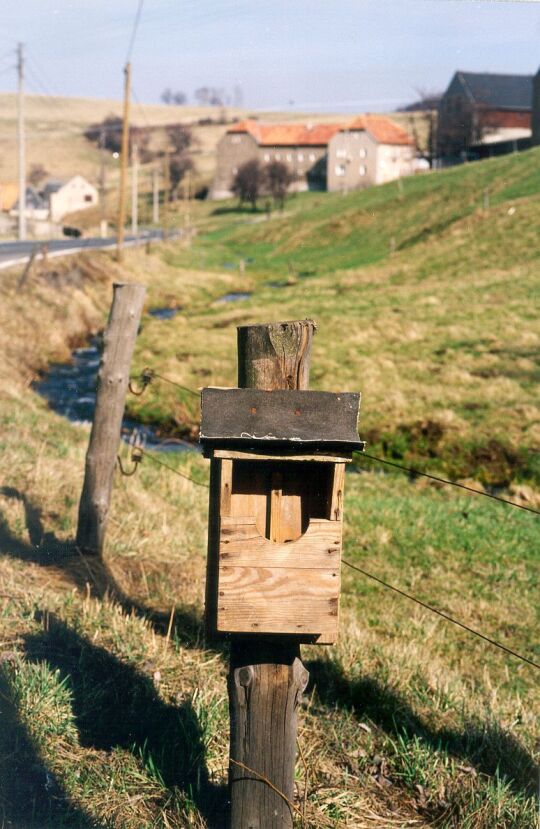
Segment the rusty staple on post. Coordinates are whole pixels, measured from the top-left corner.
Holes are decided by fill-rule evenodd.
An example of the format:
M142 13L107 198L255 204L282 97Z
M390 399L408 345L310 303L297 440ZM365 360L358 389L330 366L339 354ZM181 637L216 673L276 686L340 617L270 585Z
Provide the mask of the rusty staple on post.
M130 392L136 396L141 396L147 388L155 378L155 371L149 367L145 367L141 373L139 379L143 387L139 390L136 389L131 380L129 381L128 386Z
M128 477L133 476L137 471L139 465L143 459L144 450L143 445L145 441L144 436L141 436L138 430L134 429L131 434L128 442L131 447L131 460L134 465L133 469L129 472L125 470L120 455L117 455L117 459L122 476Z

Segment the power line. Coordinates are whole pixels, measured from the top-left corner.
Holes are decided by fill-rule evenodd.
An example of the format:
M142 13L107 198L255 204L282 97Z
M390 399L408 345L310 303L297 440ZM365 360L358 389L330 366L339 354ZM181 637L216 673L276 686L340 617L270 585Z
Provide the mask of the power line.
M358 452L358 456L367 458L374 461L397 468L410 474L424 477L438 482L465 490L474 494L484 496L508 505L540 515L540 510L520 504L484 491L478 490L463 484L443 478L412 468L363 452Z
M129 45L126 59L126 63L130 62L132 52L138 28L143 5L144 0L139 0L139 2L135 18L131 37Z
M526 663L540 670L540 664L539 664L493 639L446 614L423 601L388 583L378 577L342 558L342 562L350 568L375 581L386 588L410 600L459 627Z

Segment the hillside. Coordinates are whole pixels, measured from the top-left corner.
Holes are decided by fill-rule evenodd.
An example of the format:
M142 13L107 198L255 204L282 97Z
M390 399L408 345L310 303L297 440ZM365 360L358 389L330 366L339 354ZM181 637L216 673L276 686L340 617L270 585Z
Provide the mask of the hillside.
M30 829L90 827L125 829L218 828L224 810L228 717L225 681L227 651L205 643L201 626L208 491L146 459L134 478L116 477L105 560L83 561L73 543L88 430L54 415L29 385L49 360L64 360L104 324L112 282L133 278L148 284L148 299L134 359L134 376L146 365L193 390L205 385L235 385L236 324L313 316L318 325L312 360L312 387L362 391L361 430L370 451L485 486L521 504L540 508L540 489L534 457L539 445L537 276L540 252L535 226L540 197L539 152L429 175L348 196L312 194L288 200L283 217L237 210L234 204L195 204L200 232L189 248L173 242L149 254L130 251L123 269L102 253L36 268L25 292L16 292L17 272L0 281L0 447L4 461L0 475L0 688L6 727L0 735L0 803L4 821ZM309 827L430 827L444 829L531 829L536 818L537 687L535 670L351 570L344 571L340 642L334 648L302 648L312 678L300 714L297 802ZM345 558L536 661L537 515L399 473L384 475L367 460L359 461L345 483ZM140 398L129 397L130 411L177 434L188 433L199 415L194 398L167 383L155 381ZM201 484L207 482L207 463L196 454L167 455L166 462ZM178 309L173 319L160 320L148 312L163 307ZM248 298L225 303L224 294L252 291ZM489 187L490 208L482 207Z
M122 102L118 100L91 99L28 94L25 99L25 111L27 126L27 169L34 164L44 164L51 177L64 178L80 173L93 182L99 181L101 161L99 151L84 138L84 131L91 124L101 121L109 115L122 116ZM215 168L215 147L227 126L218 123L222 115L228 121L247 116L251 112L228 107L222 111L215 107L207 107L143 104L137 99L132 101L130 122L139 127L158 127L179 122L192 125L195 138L194 154L197 182L209 183ZM0 134L2 138L2 153L0 157L0 181L12 181L16 179L17 149L16 141L17 101L15 94L0 93ZM260 112L257 116L264 120L331 121L336 120L336 114ZM109 188L114 192L118 176L118 162L108 156L106 173ZM408 126L410 117L416 117L421 131L422 117L397 112L393 117ZM142 171L140 186L142 191L151 189L151 178ZM208 118L217 123L198 124Z
M374 449L461 478L474 477L488 485L503 486L515 480L540 482L537 450L540 445L539 412L537 395L539 326L536 311L540 249L535 228L540 195L540 150L514 156L417 177L350 195L308 194L288 199L284 217L237 211L233 205L200 205L202 229L190 250L183 249L169 260L179 267L204 267L231 274L234 290L254 292L248 300L234 305L207 305L193 320L206 334L181 372L188 385L198 384L197 366L212 363L212 379L218 386L234 383L233 343L228 348L223 331L236 320L262 320L284 315L316 318L321 324L315 343L317 357L314 384L328 389L337 375L344 389L362 388L364 394L363 431ZM162 352L162 362L178 373L174 355L185 347L181 323ZM156 345L150 328L141 340L142 353L149 356ZM488 193L490 207L484 210L484 194ZM240 273L240 260L246 263L243 277Z

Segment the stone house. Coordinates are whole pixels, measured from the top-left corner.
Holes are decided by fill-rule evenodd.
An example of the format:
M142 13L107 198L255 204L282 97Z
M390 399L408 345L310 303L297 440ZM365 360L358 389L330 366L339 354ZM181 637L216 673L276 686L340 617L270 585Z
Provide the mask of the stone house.
M217 167L209 198L219 199L232 197L231 185L234 177L241 164L256 157L263 165L272 161L281 161L289 167L293 176L291 191L324 190L326 186L326 160L328 140L341 128L342 124L319 124L315 125L262 123L252 119L247 119L232 126L219 141L217 147Z
M413 173L416 151L413 140L405 130L385 116L373 115L364 115L356 119L333 135L328 144L327 181L327 189L331 191L359 189L387 182Z
M477 73L456 71L439 104L437 137L438 155L442 158L458 157L471 152L473 158L530 147L533 89L533 75L513 75L490 73Z
M263 164L279 160L289 167L293 180L289 191L355 189L386 181L412 171L412 161L415 155L412 141L406 132L384 116L362 116L351 123L293 124L280 124L264 123L250 119L235 124L226 132L217 145L217 168L210 195L213 200L232 197L231 187L234 176L241 165L247 161L256 158Z

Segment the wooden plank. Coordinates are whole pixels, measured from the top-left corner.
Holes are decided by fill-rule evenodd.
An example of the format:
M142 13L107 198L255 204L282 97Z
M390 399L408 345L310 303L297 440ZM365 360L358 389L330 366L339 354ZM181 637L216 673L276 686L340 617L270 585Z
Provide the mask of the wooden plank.
M250 517L242 518L237 517L229 519L222 518L220 551L219 552L221 564L250 567L255 563L262 567L294 568L299 569L318 569L339 568L341 545L341 525L337 522L320 519L312 519L305 534L293 543L275 543L261 536L254 519Z
M300 454L295 451L287 453L280 452L274 453L235 449L210 447L205 454L211 459L215 458L243 460L252 460L260 462L275 461L315 462L326 463L349 463L353 460L350 452L320 453ZM271 447L265 446L264 449L267 450Z
M233 480L233 462L229 459L223 459L221 462L221 485L220 510L221 516L230 516L231 512L232 478Z
M345 465L341 463L335 463L334 470L330 506L330 514L329 516L331 520L341 522L343 515L343 505L345 474Z
M214 441L259 444L277 443L292 444L301 452L305 444L324 446L338 445L350 448L360 448L357 426L360 398L358 393L335 393L304 390L278 390L205 388L202 392L202 414L200 438L203 443Z
M218 603L218 630L230 632L259 632L279 634L299 634L316 637L319 642L322 636L325 642L334 642L337 636L339 600L339 578L335 571L326 572L325 583L306 585L305 571L296 571L302 575L296 582L290 571L283 572L281 579L273 570L265 571L259 568L227 568L221 573ZM328 584L332 580L336 585L334 596L328 596ZM318 592L325 592L321 597ZM303 594L298 593L304 588Z
M217 633L217 594L219 559L220 533L220 508L222 460L216 459L210 462L209 516L205 602L205 628L206 634L210 639Z

